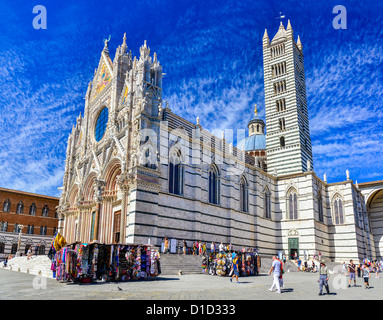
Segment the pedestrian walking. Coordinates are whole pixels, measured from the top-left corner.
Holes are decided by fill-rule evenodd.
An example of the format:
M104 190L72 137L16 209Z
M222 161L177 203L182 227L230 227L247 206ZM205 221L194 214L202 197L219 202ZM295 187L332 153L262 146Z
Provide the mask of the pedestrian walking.
M301 266L302 262L300 258L298 260L298 271L301 271Z
M27 260L30 260L32 253L32 251L30 247L27 252Z
M9 256L6 256L3 262L4 267L7 267L7 263L8 263Z
M369 289L369 285L370 271L369 267L367 263L366 262L362 268L362 273L364 281L365 287L365 289Z
M39 245L36 245L35 250L35 256L37 257L39 249Z
M230 281L231 283L234 277L236 278L236 283L239 283L238 277L239 275L239 266L238 257L239 256L235 255L232 261L232 268L233 274L230 279ZM233 254L234 256L234 253Z
M379 279L380 275L380 266L378 260L376 263L376 269L375 278Z
M187 243L184 239L183 241L183 255L186 255L187 249Z
M348 287L352 287L351 286L352 279L354 282L354 287L356 287L356 267L352 260L350 260L350 263L348 267L349 280L349 284Z
M318 278L319 286L319 294L320 296L323 295L323 285L326 289L327 294L331 293L330 292L328 283L329 277L329 272L324 260L321 260L319 272L319 280Z
M284 282L283 278L284 270L284 265L281 260L277 257L277 260L281 263L281 267L280 271L281 269L279 280L280 284L280 288L284 288Z
M281 293L280 283L281 267L281 262L276 258L278 257L274 256L272 257L273 261L271 268L269 272L269 274L270 276L272 272L273 274L273 282L269 290L269 291L273 292L274 290L274 286L277 290L276 293Z
M224 252L224 246L222 242L221 243L219 246L219 251L220 253Z

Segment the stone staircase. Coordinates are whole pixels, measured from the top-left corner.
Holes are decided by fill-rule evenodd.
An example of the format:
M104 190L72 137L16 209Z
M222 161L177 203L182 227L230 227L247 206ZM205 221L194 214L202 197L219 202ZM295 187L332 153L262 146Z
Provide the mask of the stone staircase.
M181 270L183 274L202 274L202 257L197 255L192 255L170 254L161 254L160 260L161 270L161 275L177 275Z
M27 273L35 275L38 275L42 277L53 278L53 272L50 270L51 266L51 260L46 256L42 256L32 257L29 261L25 255L21 257L15 257L8 261L7 267L4 267L3 261L0 264L0 268L13 271Z

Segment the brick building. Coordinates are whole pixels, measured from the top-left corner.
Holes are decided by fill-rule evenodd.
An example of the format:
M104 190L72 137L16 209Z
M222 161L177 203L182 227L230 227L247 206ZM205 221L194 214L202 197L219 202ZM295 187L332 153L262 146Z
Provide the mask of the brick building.
M59 200L58 198L54 197L36 194L20 191L0 188L0 258L6 255L16 253L18 245L20 230L21 232L20 250L22 254L26 253L31 246L34 252L37 245L39 245L39 254L45 254L48 252L50 243L54 235L57 231L58 221L56 210Z

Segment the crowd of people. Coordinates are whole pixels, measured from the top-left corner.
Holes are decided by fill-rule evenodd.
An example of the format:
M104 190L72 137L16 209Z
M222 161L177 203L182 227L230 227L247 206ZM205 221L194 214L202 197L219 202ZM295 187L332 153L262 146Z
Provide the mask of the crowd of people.
M342 268L342 274L349 275L349 282L348 287L351 287L352 281L355 287L356 285L356 277L363 278L364 284L366 289L370 288L369 283L369 279L371 278L371 274L375 272L375 278L380 278L380 273L383 269L383 261L371 261L368 259L364 259L363 263L355 265L351 259L349 264L343 263Z
M377 260L372 262L365 258L362 263L356 265L351 259L349 263L343 262L341 273L342 274L348 277L348 287L352 287L352 283L356 288L356 278L363 278L364 285L365 289L369 289L370 287L369 281L372 273L375 273L375 278L380 279L380 273L383 269L383 261L379 261ZM323 295L323 289L326 289L327 294L330 294L328 280L329 282L330 271L326 265L325 260L321 259L318 267L314 260L310 263L306 261L302 264L301 260L298 258L295 260L298 266L298 271L318 272L319 274L318 280L319 286L319 295ZM273 260L269 275L273 274L273 280L272 285L269 290L274 292L275 288L277 293L281 293L281 289L284 285L283 278L284 271L283 267L286 262L285 257L282 258L283 262L276 256L273 256Z
M225 245L223 242L219 243L214 242L208 243L200 241L193 241L190 245L186 240L182 240L182 242L178 240L178 253L182 253L184 255L188 254L193 255L198 255L202 256L208 253L219 253L217 252L225 253L234 252L234 246L230 243ZM163 248L162 253L167 254L165 253L170 253L170 242L167 237L163 239ZM242 247L241 252L247 252L256 251L256 248L250 248Z

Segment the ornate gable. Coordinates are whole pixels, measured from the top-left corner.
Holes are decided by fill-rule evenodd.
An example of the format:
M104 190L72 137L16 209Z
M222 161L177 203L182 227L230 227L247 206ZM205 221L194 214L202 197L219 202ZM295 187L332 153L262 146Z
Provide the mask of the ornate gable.
M105 45L105 46L102 52L97 71L95 72L95 76L93 82L92 96L92 100L94 100L107 86L111 81L113 76L113 64L109 56L107 44L106 40Z

